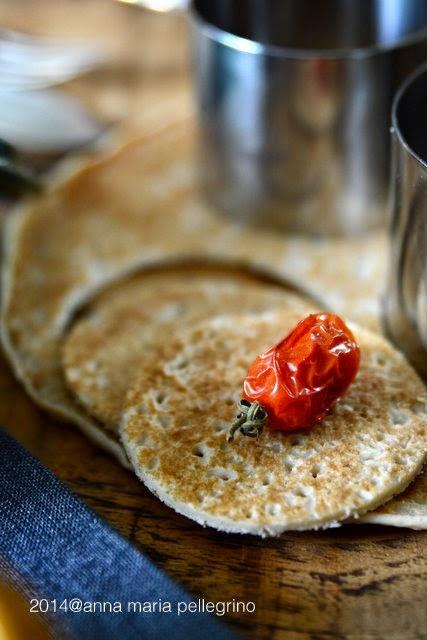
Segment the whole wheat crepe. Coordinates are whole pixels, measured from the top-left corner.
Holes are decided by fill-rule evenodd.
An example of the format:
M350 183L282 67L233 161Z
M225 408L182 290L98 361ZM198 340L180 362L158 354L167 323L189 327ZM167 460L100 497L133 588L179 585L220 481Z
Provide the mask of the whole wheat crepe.
M84 408L93 416L112 431L117 431L124 399L142 360L146 362L151 353L156 351L156 345L170 339L178 328L221 313L254 312L277 308L294 308L302 317L314 310L314 306L300 296L241 272L213 267L186 267L182 266L137 275L112 287L97 298L74 325L63 346L63 367L68 387Z
M122 419L122 439L135 471L149 489L177 511L203 524L227 531L274 536L288 529L307 529L330 525L374 508L403 490L420 470L424 460L427 442L427 390L401 354L396 351L380 336L352 326L362 354L360 370L345 396L319 425L307 431L292 434L265 429L258 441L242 436L229 443L227 437L241 392L243 377L254 358L289 332L300 318L297 310L281 310L258 315L222 316L197 324L186 332L179 332L169 344L159 344L156 357L142 358L140 372L127 396Z
M373 327L378 327L378 289L383 280L385 238L381 235L360 239L314 240L307 238L284 238L266 231L239 228L208 209L200 200L194 168L194 137L191 123L185 119L130 143L113 153L76 171L72 176L55 185L43 195L27 201L8 218L5 231L2 312L2 342L15 372L36 402L45 408L77 424L91 438L126 464L126 458L117 439L79 407L65 386L60 358L62 336L76 311L103 287L138 269L166 260L211 259L252 267L291 279L308 291L323 297L324 306ZM424 474L407 493L403 515L398 500L388 504L384 522L408 525L408 503L413 509L410 518L411 526L427 526L427 503L419 504L420 496L427 495L427 486Z

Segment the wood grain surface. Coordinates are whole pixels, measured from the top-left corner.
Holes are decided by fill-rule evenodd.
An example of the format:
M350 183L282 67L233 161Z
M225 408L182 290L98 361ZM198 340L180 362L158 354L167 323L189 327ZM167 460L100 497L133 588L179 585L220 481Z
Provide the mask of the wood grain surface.
M197 596L216 601L236 599L255 601L256 609L253 614L230 615L228 619L235 629L254 640L288 640L367 639L420 640L427 637L427 590L425 554L427 547L427 533L392 528L354 525L323 532L288 533L275 540L261 540L246 536L228 535L205 529L173 512L151 495L134 476L96 448L71 426L58 423L37 409L14 379L5 361L0 358L0 422L104 518ZM157 110L161 119L167 120L170 97L189 101L188 67L183 17L155 14L105 0L51 0L29 1L3 0L0 6L1 25L71 38L93 38L110 48L114 60L108 69L73 83L65 89L77 95L107 120L125 119L124 127L138 128L148 111Z
M246 536L223 534L200 526L176 514L151 495L134 476L96 448L71 426L57 423L36 408L12 376L6 362L0 360L0 423L4 425L97 512L146 553L159 565L196 595L214 601L237 599L255 601L256 613L231 615L228 620L249 638L257 640L277 639L422 639L426 637L427 621L427 588L425 565L426 533L392 528L353 525L321 532L286 533L278 539L263 540Z

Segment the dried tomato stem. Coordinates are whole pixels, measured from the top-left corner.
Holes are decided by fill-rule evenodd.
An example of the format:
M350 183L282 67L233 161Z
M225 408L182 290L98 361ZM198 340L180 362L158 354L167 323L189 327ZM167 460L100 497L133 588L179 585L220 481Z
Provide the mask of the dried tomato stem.
M234 435L238 430L243 435L258 439L264 428L268 420L268 416L264 408L256 401L252 403L245 399L241 399L239 403L239 412L229 431L228 442L234 441Z

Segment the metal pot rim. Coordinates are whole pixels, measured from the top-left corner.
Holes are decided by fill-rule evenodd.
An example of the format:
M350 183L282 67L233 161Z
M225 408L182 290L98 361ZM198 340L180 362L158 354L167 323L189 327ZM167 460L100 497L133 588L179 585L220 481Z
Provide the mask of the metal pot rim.
M190 3L189 17L192 24L208 38L243 53L258 54L291 59L331 59L335 60L344 59L358 59L371 57L403 48L421 41L427 37L427 25L389 44L376 44L365 47L326 49L307 49L287 47L262 43L228 32L205 20L195 7L194 3Z
M391 133L395 135L402 146L411 157L425 170L427 170L427 157L424 159L414 150L404 135L399 124L398 110L402 99L405 95L407 91L421 76L426 75L426 83L427 81L427 62L416 69L402 84L398 90L393 100L392 106L391 123Z

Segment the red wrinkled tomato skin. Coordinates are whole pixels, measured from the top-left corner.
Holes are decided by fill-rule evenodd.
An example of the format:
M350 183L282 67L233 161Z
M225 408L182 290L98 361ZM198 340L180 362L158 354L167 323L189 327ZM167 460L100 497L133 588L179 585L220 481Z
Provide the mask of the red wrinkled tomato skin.
M329 313L311 314L300 322L291 333L275 346L268 349L255 360L248 372L243 384L243 397L252 402L257 400L267 412L269 426L275 430L290 431L308 428L321 421L331 406L342 397L356 376L360 361L360 350L351 331L339 316Z

